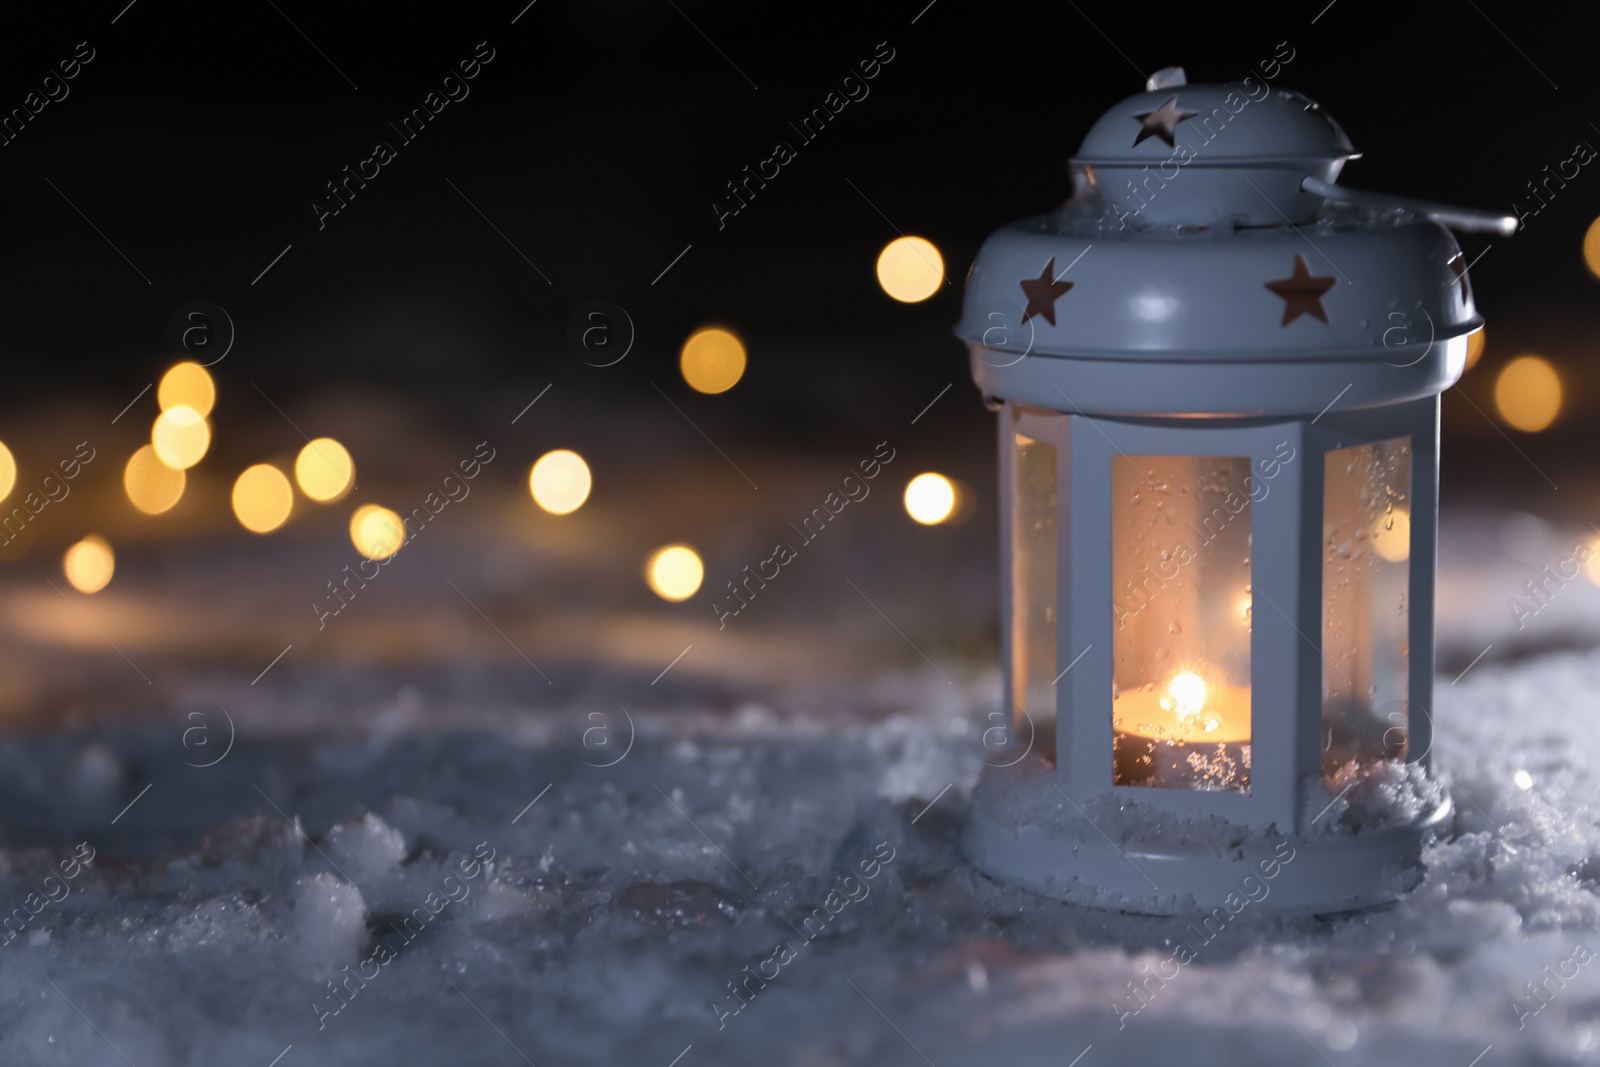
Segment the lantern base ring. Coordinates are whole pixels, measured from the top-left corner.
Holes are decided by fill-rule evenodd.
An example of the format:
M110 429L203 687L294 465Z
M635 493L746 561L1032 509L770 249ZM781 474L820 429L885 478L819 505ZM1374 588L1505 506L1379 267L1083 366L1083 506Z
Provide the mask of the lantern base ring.
M1328 914L1382 905L1398 899L1422 881L1422 845L1452 814L1448 798L1416 815L1357 833L1283 834L1240 826L1219 834L1215 819L1192 834L1170 832L1181 817L1152 812L1152 822L1167 831L1145 837L1125 826L1094 825L1089 820L1092 811L1052 792L1058 802L1043 809L1020 800L1033 797L1043 776L1053 791L1054 772L1020 767L988 768L974 797L963 843L966 854L987 875L1049 897L1100 908L1150 915L1210 914L1220 907L1235 915L1247 907L1276 914Z

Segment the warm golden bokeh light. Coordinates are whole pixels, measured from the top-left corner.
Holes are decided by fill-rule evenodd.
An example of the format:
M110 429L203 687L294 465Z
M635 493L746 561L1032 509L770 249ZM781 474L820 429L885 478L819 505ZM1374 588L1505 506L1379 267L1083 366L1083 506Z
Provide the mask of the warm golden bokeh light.
M4 444L0 442L0 501L8 496L15 485L17 472L16 464L12 453Z
M146 444L139 449L129 458L124 471L124 489L131 503L141 512L151 515L160 514L173 507L181 498L186 488L186 476L183 470L173 468L162 462L152 445Z
M232 505L235 516L246 529L256 533L267 533L278 528L288 519L293 504L293 491L288 476L271 464L258 464L248 468L237 477L232 493Z
M70 547L63 556L63 571L67 581L80 593L90 594L98 592L110 582L114 571L114 556L110 545L105 539L97 535L89 535Z
M694 390L708 394L717 394L731 389L741 378L747 366L747 352L740 339L728 330L715 327L707 327L696 331L684 342L680 357L680 369L685 380Z
M1408 509L1395 508L1378 520L1371 532L1374 551L1383 559L1390 562L1402 562L1409 559L1411 532Z
M1591 224L1586 232L1583 244L1583 255L1588 268L1596 277L1600 277L1600 218L1596 218Z
M588 465L580 455L570 450L556 450L541 456L531 468L529 479L530 492L539 507L552 514L565 515L577 510L588 498L592 485L592 476Z
M1468 335L1465 368L1469 370L1476 365L1484 352L1486 341L1486 332L1484 328L1480 328Z
M921 237L904 236L891 241L881 252L877 262L877 276L881 286L888 295L901 302L919 302L935 294L944 279L944 266L941 254L932 243Z
M697 591L703 581L704 569L700 557L689 547L682 545L670 545L657 550L648 559L645 570L647 582L654 593L664 599L675 602L687 599Z
M952 482L944 476L936 473L924 473L916 476L908 484L904 493L904 505L907 512L916 522L927 525L939 524L950 518L957 504L956 490Z
M295 480L304 494L314 501L327 504L341 499L354 485L354 468L351 456L341 443L331 437L322 437L309 442L299 453L294 466Z
M1591 580L1600 586L1600 536L1589 542L1590 556L1586 563L1586 570Z
M180 405L163 411L153 426L151 438L155 453L162 462L177 470L184 470L197 464L207 451L210 441L210 428L203 416L192 407Z
M178 406L190 407L203 417L210 415L216 398L214 381L208 371L198 363L186 361L175 365L166 372L159 383L157 397L159 406L162 412Z
M1496 406L1503 420L1514 428L1526 432L1539 432L1550 426L1559 414L1563 393L1561 380L1554 367L1543 358L1532 355L1522 355L1513 360L1502 369L1496 380L1494 395Z
M353 514L350 523L350 536L357 550L368 559L379 560L388 558L400 550L405 540L405 529L399 515L391 510L372 503L359 507Z

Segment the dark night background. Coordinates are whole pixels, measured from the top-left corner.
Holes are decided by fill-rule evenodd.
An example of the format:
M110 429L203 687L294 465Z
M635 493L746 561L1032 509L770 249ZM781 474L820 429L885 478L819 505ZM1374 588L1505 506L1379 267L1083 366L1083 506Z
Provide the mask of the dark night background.
M261 392L287 407L312 394L405 397L421 417L461 429L514 412L549 381L557 388L547 418L580 446L597 450L634 411L664 412L656 382L718 439L750 456L857 443L957 381L935 438L983 479L989 463L987 417L967 386L964 351L951 335L962 274L985 234L1005 221L1051 209L1067 192L1065 162L1094 118L1156 67L1181 63L1194 81L1239 79L1287 41L1295 55L1276 80L1325 103L1366 155L1344 171L1348 185L1505 210L1580 140L1600 144L1585 116L1599 84L1590 41L1526 4L1378 5L1351 0L1290 6L1175 10L1104 5L936 3L911 24L925 2L762 9L732 4L539 0L512 26L521 5L209 5L140 0L119 17L120 0L11 22L0 50L0 104L9 110L84 39L96 50L62 102L49 104L0 155L4 213L0 242L8 383L0 413L15 418L69 400L115 411L168 364L167 317L184 300L210 299L232 314L239 341L218 374L221 421L272 418ZM1516 443L1544 469L1568 469L1587 445L1596 287L1579 254L1583 231L1600 206L1600 181L1586 169L1514 239L1467 236L1477 298L1489 325L1487 356L1461 387L1488 414L1492 368L1524 350L1556 360L1568 382L1568 406L1555 430ZM487 39L497 58L320 233L308 203L345 164L354 165L453 65ZM896 58L747 208L719 231L708 203L745 164L753 164L882 40ZM1445 501L1491 475L1506 494L1547 489L1481 414L1446 395ZM677 346L691 329L710 320L735 325L752 351L749 374L729 398L691 395L674 373ZM933 239L955 284L922 305L897 305L877 288L872 262L896 230ZM583 366L564 342L568 315L594 297L625 306L639 331L631 358L605 371ZM553 282L549 285L450 186L451 181ZM138 268L130 267L46 181L53 182ZM694 247L653 287L650 281L689 244ZM253 287L250 282L288 244L294 247Z

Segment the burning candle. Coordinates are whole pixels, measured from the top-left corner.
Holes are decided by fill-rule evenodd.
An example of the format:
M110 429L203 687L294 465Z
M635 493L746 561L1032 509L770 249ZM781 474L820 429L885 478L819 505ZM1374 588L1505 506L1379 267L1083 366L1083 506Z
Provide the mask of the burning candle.
M1116 779L1121 784L1197 789L1242 789L1248 786L1251 728L1249 687L1208 680L1193 669L1177 672L1162 689L1150 684L1130 690L1113 690L1113 714Z

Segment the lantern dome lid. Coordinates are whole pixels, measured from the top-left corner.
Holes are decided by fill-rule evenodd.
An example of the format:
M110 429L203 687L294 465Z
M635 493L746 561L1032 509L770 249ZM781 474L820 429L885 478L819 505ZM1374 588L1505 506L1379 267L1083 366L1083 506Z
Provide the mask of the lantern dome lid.
M1447 228L1514 232L1516 219L1355 190L1336 184L1342 166L1356 154L1342 128L1304 95L1259 83L1188 86L1177 68L1153 76L1148 90L1116 104L1094 125L1071 163L1074 195L1055 212L1003 226L986 240L969 272L957 335L969 345L974 379L991 396L1050 407L1120 415L1271 415L1318 411L1335 392L1350 406L1397 402L1438 394L1464 370L1467 336L1481 327L1463 254Z
M1344 160L1358 156L1343 128L1320 105L1301 94L1252 80L1234 84L1189 84L1157 76L1165 86L1131 96L1112 106L1092 127L1072 161L1076 165L1155 167L1170 159L1179 166L1213 167L1284 161Z

